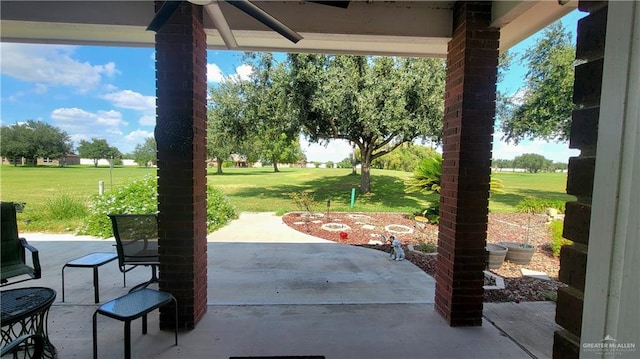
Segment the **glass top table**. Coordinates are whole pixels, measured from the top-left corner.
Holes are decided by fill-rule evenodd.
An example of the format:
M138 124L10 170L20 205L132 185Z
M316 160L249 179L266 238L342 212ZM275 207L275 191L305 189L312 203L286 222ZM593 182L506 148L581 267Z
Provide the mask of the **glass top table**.
M4 346L20 336L28 334L39 334L43 336L45 341L44 352L44 358L56 358L56 348L51 344L48 338L48 334L47 321L49 309L56 297L56 293L53 289L41 287L30 287L28 288L23 288L0 291L0 305L1 309L0 318L1 325L0 336L0 345Z

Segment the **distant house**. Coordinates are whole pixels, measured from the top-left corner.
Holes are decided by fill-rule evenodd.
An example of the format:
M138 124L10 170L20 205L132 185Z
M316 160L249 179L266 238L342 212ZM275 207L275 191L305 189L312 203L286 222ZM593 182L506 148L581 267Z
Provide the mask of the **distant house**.
M44 166L59 166L63 167L69 165L80 165L80 157L73 153L69 153L59 158L55 159L42 157L37 157L35 165ZM24 157L20 157L19 159L15 159L17 163L15 163L13 158L2 157L2 165L12 165L16 164L21 165L26 165L28 164L33 165L33 159L28 159Z

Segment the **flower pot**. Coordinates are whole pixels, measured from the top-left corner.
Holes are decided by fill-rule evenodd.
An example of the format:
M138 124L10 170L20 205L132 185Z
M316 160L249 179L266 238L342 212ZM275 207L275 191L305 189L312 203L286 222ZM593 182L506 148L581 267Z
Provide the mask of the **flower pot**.
M529 264L533 255L535 251L535 247L531 245L521 243L511 242L500 242L500 245L509 248L506 256L506 260L516 264L523 265Z
M492 244L488 243L485 248L488 253L489 251L488 266L489 269L499 269L502 265L504 261L508 251L507 247L500 245Z
M416 228L421 229L425 229L426 225L429 222L427 218L423 216L416 216L414 219L416 224L415 225Z

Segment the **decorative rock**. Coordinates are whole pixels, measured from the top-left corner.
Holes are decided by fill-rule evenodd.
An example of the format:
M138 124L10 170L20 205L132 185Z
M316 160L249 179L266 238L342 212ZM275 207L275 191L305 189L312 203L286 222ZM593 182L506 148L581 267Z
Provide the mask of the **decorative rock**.
M526 277L530 277L545 280L550 280L549 276L544 272L535 271L533 270L529 270L525 268L522 268L521 271L522 275Z
M293 222L293 224L297 225L301 225L305 224L305 222L301 222L300 221L296 222Z
M410 234L414 232L414 229L410 227L404 225L396 224L391 224L384 227L387 232L399 234Z
M348 217L355 219L366 220L370 220L373 218L369 216L368 215L360 214L348 214Z
M489 277L495 281L495 285L491 286L487 285L482 287L486 290L504 289L505 288L504 279L501 277L489 271L483 271L485 277Z
M362 225L361 229L362 228L363 229L370 230L374 230L375 228L375 226L371 225Z
M321 226L322 229L333 232L338 232L347 230L351 229L348 225L341 223L326 223Z
M382 245L383 243L379 240L369 240L368 244L371 245Z
M315 221L310 221L315 224L322 223L322 221L320 220L313 220Z

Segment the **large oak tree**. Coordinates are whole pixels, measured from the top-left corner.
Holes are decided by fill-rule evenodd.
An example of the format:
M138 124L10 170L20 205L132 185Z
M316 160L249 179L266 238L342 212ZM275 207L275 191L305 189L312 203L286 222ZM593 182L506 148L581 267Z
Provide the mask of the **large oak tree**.
M78 150L80 157L88 158L94 160L94 166L97 167L99 159L108 159L112 160L117 157L120 157L121 155L120 151L115 147L110 146L105 139L96 138L92 138L91 141L81 140L78 147Z
M361 193L368 193L371 189L370 169L372 161L389 153L402 144L422 137L440 141L442 134L443 99L445 76L445 68L443 60L406 58L349 56L338 55L334 56L303 54L289 54L289 59L291 101L295 106L293 112L297 117L305 134L314 142L326 142L332 139L345 139L356 145L361 155Z
M72 150L72 145L68 134L56 127L41 121L30 120L24 123L0 127L0 155L12 159L16 165L19 159L23 157L33 160L34 165L38 157L49 158L59 158L68 153Z

